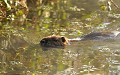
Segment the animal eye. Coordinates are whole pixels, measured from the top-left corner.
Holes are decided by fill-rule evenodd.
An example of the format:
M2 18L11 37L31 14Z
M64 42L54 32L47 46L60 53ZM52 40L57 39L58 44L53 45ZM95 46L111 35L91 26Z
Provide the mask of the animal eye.
M56 39L53 41L57 42L59 40Z

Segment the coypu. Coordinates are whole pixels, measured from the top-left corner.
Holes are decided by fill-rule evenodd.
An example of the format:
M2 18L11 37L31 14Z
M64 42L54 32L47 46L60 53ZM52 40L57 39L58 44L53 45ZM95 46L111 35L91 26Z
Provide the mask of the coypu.
M57 47L63 48L68 44L70 43L68 42L75 42L89 40L100 40L113 39L117 36L118 36L118 35L120 32L118 31L112 31L110 32L93 32L83 36L77 38L69 39L65 38L67 37L59 36L50 36L43 38L40 42L41 47L45 47L49 48L47 47L52 48L59 48Z
M69 43L67 38L63 36L49 36L44 38L40 41L40 45L43 47L52 48L65 48L65 46Z

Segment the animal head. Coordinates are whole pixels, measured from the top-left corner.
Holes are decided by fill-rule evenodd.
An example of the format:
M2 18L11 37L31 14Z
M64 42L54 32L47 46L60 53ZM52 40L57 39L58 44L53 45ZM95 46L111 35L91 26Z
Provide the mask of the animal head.
M65 46L69 43L67 38L63 36L50 36L43 38L40 42L41 47L52 48L65 48Z

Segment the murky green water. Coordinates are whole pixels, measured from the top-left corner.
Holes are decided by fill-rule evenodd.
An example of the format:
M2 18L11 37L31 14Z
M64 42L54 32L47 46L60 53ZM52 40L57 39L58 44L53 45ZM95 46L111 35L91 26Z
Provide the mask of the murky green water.
M64 49L50 49L47 51L43 51L41 47L38 44L40 40L44 37L51 35L57 35L64 36L70 38L75 38L93 31L109 31L116 30L120 31L120 17L119 10L118 8L120 4L119 0L114 1L110 0L36 0L35 2L32 0L27 0L29 12L27 12L22 8L19 6L17 6L18 0L15 0L15 4L13 0L11 0L11 4L9 1L4 3L7 0L3 0L0 4L1 7L0 14L0 49L0 75L120 75L120 39L100 41L94 41L90 40L86 41L74 42L69 45ZM8 5L6 8L6 4L11 5L12 9L8 9ZM26 0L21 0L26 7L27 4L24 4ZM109 2L113 5L107 5L108 1ZM112 8L112 11L109 11L108 8ZM16 36L18 37L14 37L14 35ZM21 39L19 38L22 37Z
M108 40L104 41L89 41L75 42L70 44L72 45L68 45L65 49L50 49L47 51L42 51L41 47L38 45L31 46L23 50L23 49L18 50L19 52L15 56L11 54L4 51L0 50L0 66L1 64L0 70L2 74L0 75L4 75L5 73L9 75L19 74L24 75L63 75L119 75L120 73L120 48L119 43L120 45L120 40Z

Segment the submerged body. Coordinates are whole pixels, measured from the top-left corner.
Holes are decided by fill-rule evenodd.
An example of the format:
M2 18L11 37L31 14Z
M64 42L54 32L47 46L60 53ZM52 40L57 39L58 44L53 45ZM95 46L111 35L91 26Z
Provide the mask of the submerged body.
M118 31L112 31L110 32L93 32L82 37L81 36L81 40L100 40L113 39L118 36L118 35L120 32Z
M46 47L49 48L47 47L52 48L66 48L64 47L70 43L68 42L76 42L88 40L104 40L111 39L115 39L120 33L119 31L112 31L110 32L93 32L78 38L68 39L66 37L60 36L50 36L43 38L40 42L41 47Z

